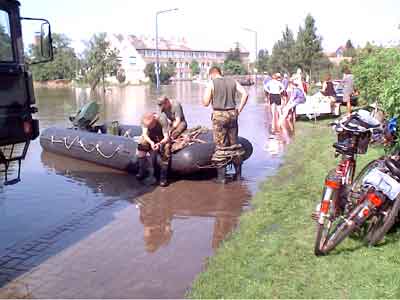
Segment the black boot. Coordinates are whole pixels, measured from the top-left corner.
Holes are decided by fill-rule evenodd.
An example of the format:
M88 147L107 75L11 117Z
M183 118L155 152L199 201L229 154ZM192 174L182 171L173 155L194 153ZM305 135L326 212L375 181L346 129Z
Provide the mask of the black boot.
M147 176L145 166L146 162L146 158L138 158L138 173L136 175L136 179L138 180L142 180L146 178Z
M224 166L225 167L217 168L217 177L215 181L217 183L221 184L225 184L226 182L226 167Z
M165 187L168 186L168 165L166 164L161 164L160 169L160 180L159 184L161 187Z
M239 160L234 162L235 173L234 177L234 181L241 181L242 179L242 161L241 159Z

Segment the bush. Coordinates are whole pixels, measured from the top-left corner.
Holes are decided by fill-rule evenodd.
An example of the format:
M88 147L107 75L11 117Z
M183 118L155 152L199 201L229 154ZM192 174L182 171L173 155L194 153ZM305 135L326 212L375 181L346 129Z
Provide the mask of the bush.
M169 62L166 67L162 64L160 64L160 73L159 77L161 85L162 84L168 84L170 80L171 77L174 76L175 72L175 67L172 62ZM148 63L145 68L144 72L147 77L149 77L149 78L152 83L156 83L156 80L155 67L154 63Z
M371 49L366 49L360 52L356 58L352 68L355 79L355 86L359 89L361 97L369 103L372 103L376 101L383 106L385 106L384 102L386 101L385 96L385 89L391 88L384 83L392 79L394 75L393 73L397 65L400 65L400 50L395 48L388 49L382 48L373 48Z

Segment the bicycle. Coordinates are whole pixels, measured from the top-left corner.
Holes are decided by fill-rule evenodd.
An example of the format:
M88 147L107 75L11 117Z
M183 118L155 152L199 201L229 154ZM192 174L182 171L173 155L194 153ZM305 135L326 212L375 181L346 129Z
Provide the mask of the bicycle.
M312 217L317 223L316 236L314 250L315 255L319 256L327 254L331 249L327 249L326 245L329 239L340 223L346 211L350 211L352 207L353 203L348 201L348 196L349 190L353 182L356 166L356 160L357 154L366 154L372 133L376 131L380 131L381 124L375 119L370 116L369 112L365 111L359 111L351 114L350 117L345 117L331 124L337 134L338 141L332 145L335 149L335 156L342 156L336 168L328 172L326 177L321 201L312 215Z
M388 232L395 222L400 208L400 163L398 159L394 159L390 156L386 156L373 161L365 167L356 180L352 188L356 190L358 194L352 207L341 219L328 238L323 250L325 254L332 250L348 236L366 224L366 235L365 240L369 246L375 245L384 238L385 234ZM349 193L349 198L351 197L351 193ZM357 187L358 183L361 186ZM354 198L349 201L354 201Z

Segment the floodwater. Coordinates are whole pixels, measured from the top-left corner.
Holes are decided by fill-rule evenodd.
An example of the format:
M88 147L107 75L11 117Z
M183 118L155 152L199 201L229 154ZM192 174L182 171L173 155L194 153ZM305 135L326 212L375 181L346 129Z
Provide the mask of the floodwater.
M0 288L0 292L11 287L19 288L11 296L27 296L43 298L182 298L199 272L205 269L207 259L237 226L239 215L252 207L249 201L265 178L273 174L282 162L282 153L294 134L293 127L285 127L278 136L271 136L269 108L265 104L261 88L249 88L249 102L239 119L239 134L250 140L254 148L253 156L243 164L244 182L230 183L224 186L213 183L210 179L183 179L172 183L168 188L142 184L136 181L134 176L96 165L60 156L42 151L38 140L33 142L23 166L20 184L9 186L0 185ZM146 111L156 111L156 92L149 85L107 89L106 96L98 99L101 106L101 121L119 120L122 124L138 124L141 114ZM68 126L68 116L73 113L90 98L86 89L48 90L36 90L38 113L42 130L50 126ZM182 103L189 126L203 125L211 127L210 109L202 107L200 103L205 86L188 82L162 87L162 92ZM15 169L9 176L15 176Z

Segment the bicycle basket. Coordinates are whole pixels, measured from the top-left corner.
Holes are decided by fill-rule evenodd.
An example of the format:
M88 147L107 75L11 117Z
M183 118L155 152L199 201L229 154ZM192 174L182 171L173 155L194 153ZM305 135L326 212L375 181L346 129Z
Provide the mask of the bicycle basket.
M358 140L357 153L360 154L364 154L367 152L371 136L371 133L369 132L365 132L360 135Z

